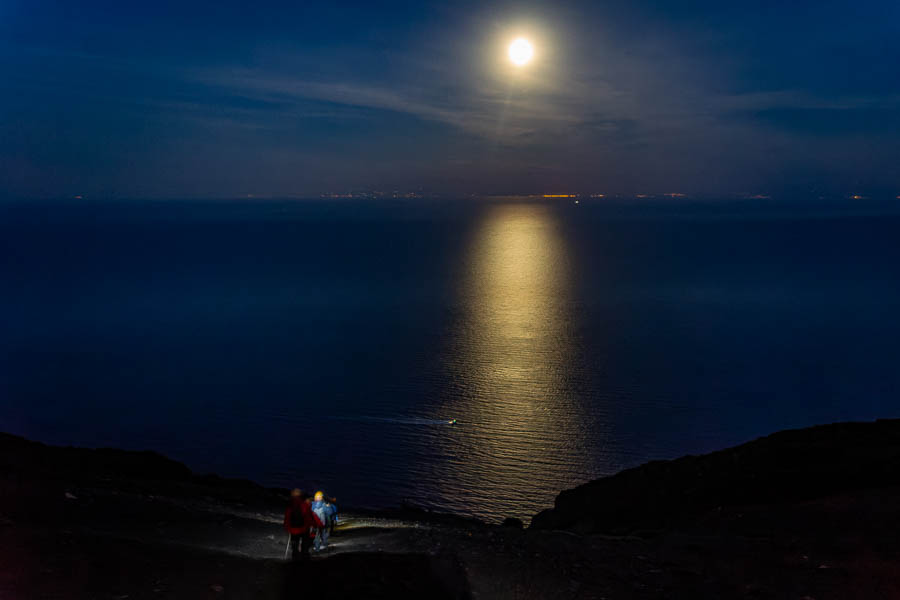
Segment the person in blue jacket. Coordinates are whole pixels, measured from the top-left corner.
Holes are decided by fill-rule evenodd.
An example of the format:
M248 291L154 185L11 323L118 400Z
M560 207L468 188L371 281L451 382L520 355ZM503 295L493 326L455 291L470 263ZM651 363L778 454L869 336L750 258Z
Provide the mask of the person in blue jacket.
M311 506L313 512L319 519L322 523L322 527L317 528L314 544L314 550L319 551L324 550L328 545L328 540L333 530L336 519L337 509L333 498L327 498L322 491L317 491L314 497L314 500Z

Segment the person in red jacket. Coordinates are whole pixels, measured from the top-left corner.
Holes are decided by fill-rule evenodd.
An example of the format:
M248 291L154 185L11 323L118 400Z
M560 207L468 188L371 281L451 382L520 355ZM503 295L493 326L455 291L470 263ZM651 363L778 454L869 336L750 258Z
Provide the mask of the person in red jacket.
M311 508L311 498L298 489L294 489L291 493L291 500L285 514L284 526L291 536L290 542L292 550L292 559L296 560L300 558L308 559L310 555L310 550L315 534L316 528L324 527L323 523L313 512Z

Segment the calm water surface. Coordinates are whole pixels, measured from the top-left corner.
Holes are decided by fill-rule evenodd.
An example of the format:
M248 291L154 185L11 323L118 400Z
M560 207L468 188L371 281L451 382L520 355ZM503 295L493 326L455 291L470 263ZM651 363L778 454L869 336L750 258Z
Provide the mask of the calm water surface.
M546 203L512 199L493 202L325 203L314 201L5 204L0 213L0 429L48 442L158 450L203 471L251 478L266 484L325 489L351 505L386 506L403 502L495 520L508 516L527 517L549 505L559 490L652 459L709 451L780 429L841 420L900 416L900 317L900 218L895 207L810 209L725 203L696 204Z

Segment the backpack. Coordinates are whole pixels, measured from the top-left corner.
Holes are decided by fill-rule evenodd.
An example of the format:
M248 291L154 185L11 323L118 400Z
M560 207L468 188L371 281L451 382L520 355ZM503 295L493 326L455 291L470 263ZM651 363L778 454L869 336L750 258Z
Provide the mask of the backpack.
M304 525L305 518L304 520L303 512L301 507L292 507L290 515L290 526L293 528L302 528Z

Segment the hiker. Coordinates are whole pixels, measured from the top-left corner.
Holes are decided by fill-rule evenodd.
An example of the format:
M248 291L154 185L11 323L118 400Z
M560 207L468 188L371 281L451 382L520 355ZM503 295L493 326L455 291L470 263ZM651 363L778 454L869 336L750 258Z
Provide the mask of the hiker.
M338 512L338 508L336 504L337 501L336 498L330 497L332 498L326 498L326 508L330 514L329 530L329 534L333 535L335 526L338 520L337 514Z
M315 495L314 500L311 506L313 511L322 523L322 526L317 530L314 545L314 550L319 551L327 547L330 534L333 530L335 517L337 510L336 508L325 495L322 491L318 491Z
M324 526L323 522L312 512L310 497L298 489L294 489L291 493L291 500L285 514L284 527L290 534L290 543L292 551L292 559L297 560L301 558L308 559L310 555L310 549L316 529Z

